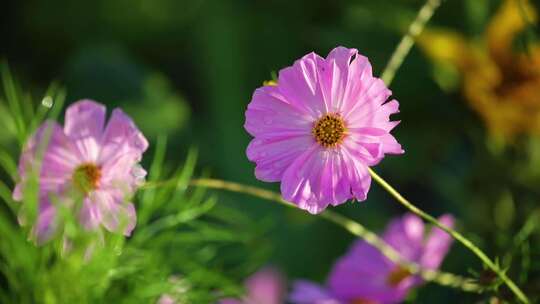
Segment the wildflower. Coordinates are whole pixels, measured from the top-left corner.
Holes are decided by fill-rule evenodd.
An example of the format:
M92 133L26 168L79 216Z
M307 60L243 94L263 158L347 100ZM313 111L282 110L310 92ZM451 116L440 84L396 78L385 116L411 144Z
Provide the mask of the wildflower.
M348 253L337 261L332 270L326 288L304 280L295 283L290 298L293 303L302 304L348 304L399 303L403 301L407 295L409 290L421 284L422 279L389 260L376 249L363 240L359 240L352 247ZM426 238L424 225L420 218L412 214L408 214L392 221L382 237L384 241L395 249L405 259L416 264L425 269L435 270L439 267L451 244L452 238L439 228L433 228ZM453 218L446 214L439 219L445 225L452 226Z
M526 50L518 51L515 46L515 40L524 32L528 23L536 21L536 13L533 6L526 0L504 0L501 6L490 22L479 44L469 40L459 34L449 30L439 29L426 30L419 40L419 44L426 54L438 64L454 68L462 77L462 91L471 108L479 114L484 121L492 137L499 140L510 142L518 135L540 135L540 49L540 44L531 43Z
M352 198L362 201L366 199L371 180L367 167L378 164L386 154L403 154L401 146L389 132L399 123L389 120L390 115L398 112L399 103L395 100L387 101L391 93L382 80L372 76L371 66L367 58L359 54L356 49L336 47L325 59L312 52L298 60L292 66L280 70L277 84L263 86L255 91L246 113L245 129L254 137L247 149L248 159L256 163L255 174L258 179L269 182L281 182L281 193L285 199L312 213L319 213L329 205L339 205Z
M59 204L69 207L78 201L83 203L77 207L79 220L83 227L89 230L95 229L101 225L111 232L123 229L124 235L129 235L135 226L136 216L133 204L126 201L142 181L146 173L138 164L148 146L148 142L129 117L119 109L115 109L105 126L106 107L91 100L83 100L75 103L67 109L63 128L56 122L48 121L43 124L25 146L19 162L20 181L16 186L13 194L14 200L21 201L32 172L37 172L39 184L39 202L37 222L33 230L38 242L42 242L50 238L55 231Z
M175 304L176 302L176 301L171 295L167 294L163 294L158 300L157 304Z
M245 285L247 292L246 296L242 300L232 299L224 299L220 301L220 304L280 304L284 302L285 290L285 285L283 277L279 272L272 268L266 268L257 272L246 280Z

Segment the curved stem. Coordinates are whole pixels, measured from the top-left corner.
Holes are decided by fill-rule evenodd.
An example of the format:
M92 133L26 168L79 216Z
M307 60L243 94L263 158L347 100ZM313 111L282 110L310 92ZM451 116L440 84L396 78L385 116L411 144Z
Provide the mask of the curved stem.
M425 26L425 25L433 15L435 11L441 4L441 0L428 0L420 10L412 24L409 27L407 34L403 37L393 53L381 75L381 79L389 86L393 79L397 71L403 62L405 58L414 44L415 39L421 32Z
M414 213L435 225L446 232L470 250L477 256L493 271L499 276L504 283L508 286L521 302L525 303L529 303L528 299L520 289L506 274L500 267L496 264L479 248L461 234L454 230L440 223L434 218L421 210L408 201L398 192L378 175L373 170L369 169L372 178L377 182L399 202ZM441 3L441 0L427 0L410 26L408 32L402 39L396 48L381 75L381 79L389 86L393 80L396 73L414 44L415 39L421 32L427 23Z
M340 214L327 210L319 216L343 228L352 234L363 239L368 243L377 249L390 260L404 268L412 274L416 274L428 281L436 282L441 285L457 288L471 292L481 292L483 289L471 279L448 273L425 269L423 269L416 264L403 259L400 254L377 235L367 229L362 225ZM268 190L246 185L214 179L194 179L189 183L194 186L217 189L246 194L261 198L267 200L277 202L288 207L296 208L295 205L282 199L280 194Z
M449 227L441 223L435 218L418 208L406 199L394 188L371 169L369 169L370 174L375 181L379 184L400 203L415 214L443 230L475 254L482 262L500 277L503 282L508 286L521 302L525 303L529 303L528 299L520 289L506 274L499 266L495 263L479 248L463 235Z

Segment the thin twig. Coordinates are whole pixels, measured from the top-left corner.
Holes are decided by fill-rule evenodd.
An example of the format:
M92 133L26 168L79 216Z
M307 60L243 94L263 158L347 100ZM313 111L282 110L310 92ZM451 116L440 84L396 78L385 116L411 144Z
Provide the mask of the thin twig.
M396 73L411 49L417 36L421 33L426 24L432 16L437 8L441 5L441 0L428 0L424 6L420 10L412 24L409 27L407 34L403 37L393 53L381 75L381 79L389 86L393 80Z

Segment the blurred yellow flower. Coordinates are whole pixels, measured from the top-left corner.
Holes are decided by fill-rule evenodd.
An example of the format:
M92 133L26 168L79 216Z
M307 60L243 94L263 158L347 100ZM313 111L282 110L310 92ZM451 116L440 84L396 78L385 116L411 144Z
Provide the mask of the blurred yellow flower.
M497 138L510 141L517 135L526 134L540 135L540 43L528 45L527 50L523 52L514 50L514 39L524 31L529 23L536 23L537 15L532 5L526 0L504 0L498 11L491 19L480 43L469 41L459 34L448 30L428 30L418 38L418 43L421 49L435 62L453 66L462 77L462 91L469 104L484 120L491 134Z

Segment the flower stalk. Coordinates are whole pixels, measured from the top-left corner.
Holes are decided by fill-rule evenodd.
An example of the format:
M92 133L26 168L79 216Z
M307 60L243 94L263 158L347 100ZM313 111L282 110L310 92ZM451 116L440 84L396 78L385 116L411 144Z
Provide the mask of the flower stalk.
M405 58L414 44L416 37L420 34L427 23L433 15L435 11L441 4L442 0L428 0L418 13L413 23L409 26L407 34L402 38L392 55L381 75L381 79L389 86L393 80L397 71L403 62Z
M372 232L359 223L348 218L340 214L329 210L324 210L319 216L343 228L352 234L363 239L369 244L376 248L391 261L401 266L411 273L420 276L427 281L435 282L441 285L460 289L469 292L482 292L483 288L474 282L473 279L462 277L454 274L421 268L416 264L403 259L400 254L389 245L376 234ZM245 194L271 201L279 203L288 207L297 208L296 205L284 200L279 193L251 186L215 179L210 179L205 178L191 180L190 185L198 187L203 187L216 189Z
M371 169L368 170L372 178L400 203L412 212L443 230L471 251L488 267L500 277L500 278L516 296L522 303L530 303L527 297L521 290L506 274L499 266L495 263L477 246L464 236L455 230L441 223L435 218L418 208L406 199L394 188L376 173ZM393 53L387 65L381 75L381 79L389 86L393 80L396 73L414 44L416 38L422 31L426 24L433 15L435 11L441 4L441 0L428 0L420 10L417 16L409 28L408 32L402 39Z
M484 253L481 249L460 233L453 229L441 223L435 218L418 208L405 198L394 188L376 173L373 170L369 169L370 174L375 181L380 185L401 204L409 210L447 233L471 251L488 267L499 276L502 281L508 286L521 302L525 303L529 303L528 299L516 284L507 276L505 272Z

